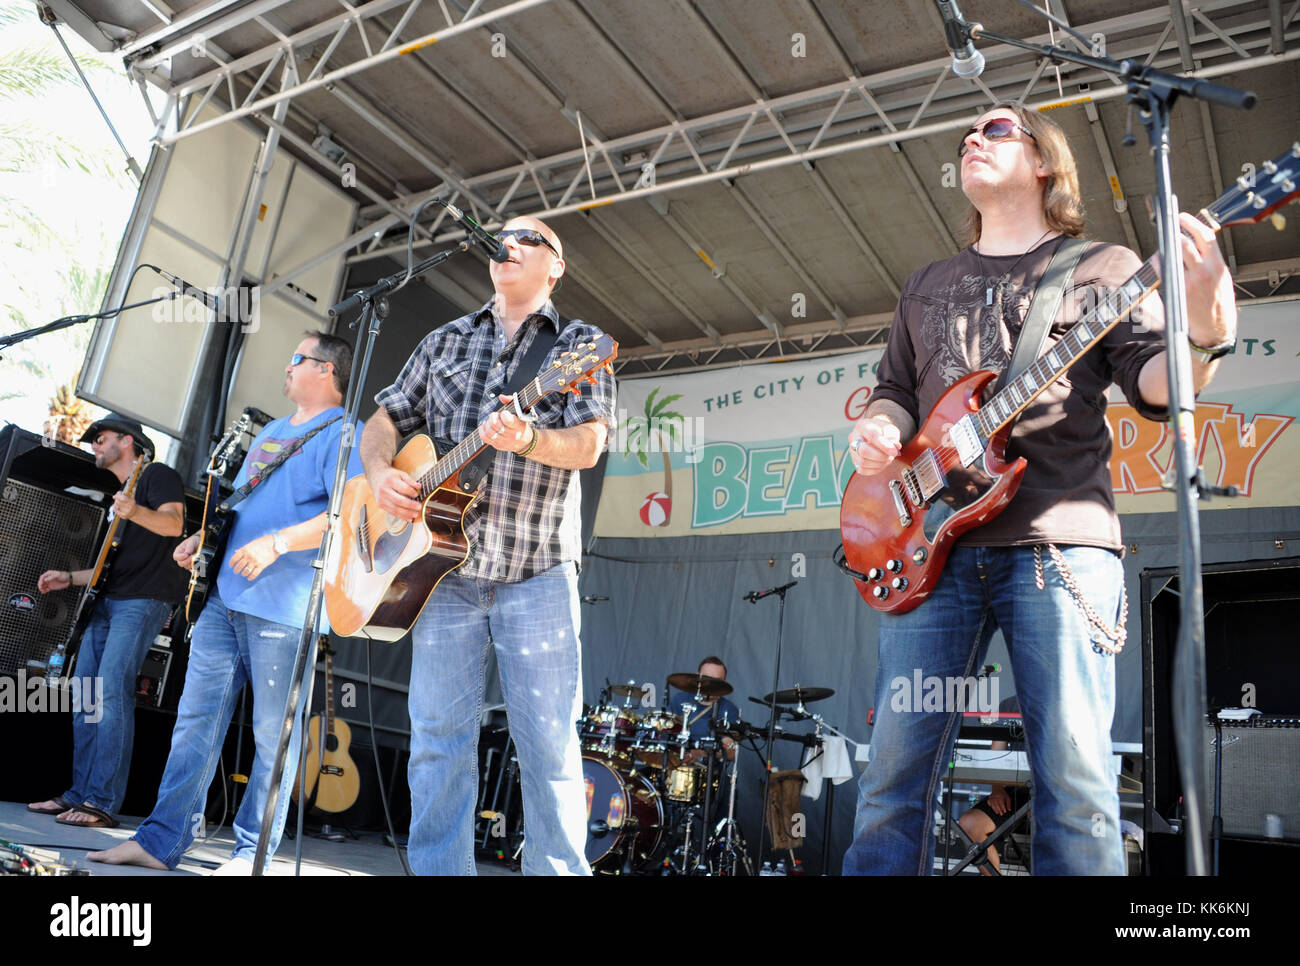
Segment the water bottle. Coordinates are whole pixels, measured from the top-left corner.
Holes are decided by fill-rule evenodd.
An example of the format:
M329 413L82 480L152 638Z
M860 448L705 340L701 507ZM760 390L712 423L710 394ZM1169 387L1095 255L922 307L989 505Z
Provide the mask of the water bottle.
M787 874L785 860L781 858L778 862L773 874L777 876L786 876Z
M775 874L772 869L770 861L764 861L759 873L760 876L772 876Z
M66 659L66 649L64 644L60 643L48 659L46 667L46 676L47 682L51 687L61 677Z

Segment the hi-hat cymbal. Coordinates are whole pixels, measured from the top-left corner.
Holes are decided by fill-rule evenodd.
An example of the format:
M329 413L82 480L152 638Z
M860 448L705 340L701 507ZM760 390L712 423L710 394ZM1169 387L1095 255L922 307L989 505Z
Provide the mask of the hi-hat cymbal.
M824 687L806 687L797 685L793 688L780 690L772 694L765 695L762 699L762 703L773 704L796 704L820 700L834 696L835 690Z
M679 672L669 676L667 680L671 686L691 694L699 693L705 697L718 697L727 695L733 691L733 686L724 681L705 675L686 672Z
M609 689L612 694L622 697L630 697L635 700L639 700L647 693L645 689L629 682L629 684L618 684L610 685Z

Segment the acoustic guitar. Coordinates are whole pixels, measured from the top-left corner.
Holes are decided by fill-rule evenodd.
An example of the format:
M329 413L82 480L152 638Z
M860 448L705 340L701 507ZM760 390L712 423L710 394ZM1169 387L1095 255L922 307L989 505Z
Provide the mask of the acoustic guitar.
M323 634L318 647L325 657L325 675L326 697L323 713L312 716L307 727L307 745L302 782L294 784L293 797L297 801L300 784L306 797L306 807L332 813L339 813L351 808L358 798L360 783L357 768L350 754L351 732L347 723L335 717L332 666L333 652Z
M394 456L393 465L409 474L420 488L416 500L423 505L423 517L413 523L390 515L380 509L364 475L349 479L342 498L340 528L327 560L325 597L330 626L336 634L395 642L409 630L439 582L468 558L468 544L463 525L465 515L480 497L482 486L470 493L460 482L460 472L485 446L476 430L440 458L428 435L415 436ZM595 384L595 373L616 359L617 343L606 335L568 351L517 393L519 405L526 412L548 393L560 391L578 392L583 380Z

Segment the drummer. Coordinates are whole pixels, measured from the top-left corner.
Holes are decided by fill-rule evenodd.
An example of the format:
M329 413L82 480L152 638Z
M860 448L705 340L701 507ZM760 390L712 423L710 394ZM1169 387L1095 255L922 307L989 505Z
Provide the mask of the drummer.
M723 718L733 724L741 719L738 707L728 699L719 695L707 696L697 700L695 694L675 690L670 705L677 714L687 714L684 706L690 704L696 707L688 713L689 732L692 739L710 738L710 722L714 714L714 706L717 705L717 719L720 723ZM726 666L719 657L711 655L703 659L698 665L697 675L725 683L727 674ZM729 737L724 737L723 742L729 761L735 757L735 741ZM691 757L697 759L702 756L702 752L691 752Z

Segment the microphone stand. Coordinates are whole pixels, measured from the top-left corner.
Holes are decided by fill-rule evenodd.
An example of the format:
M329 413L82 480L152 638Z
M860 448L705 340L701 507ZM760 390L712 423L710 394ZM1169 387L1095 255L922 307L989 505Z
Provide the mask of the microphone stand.
M270 834L279 800L280 786L295 719L302 713L301 703L304 679L314 671L316 660L316 631L321 615L326 564L333 542L337 539L343 490L352 449L356 443L357 415L375 343L389 310L387 295L409 280L469 248L469 241L462 241L456 248L445 250L419 263L409 270L404 270L384 278L330 308L329 313L333 319L359 305L363 308L359 320L364 346L359 369L353 372L345 401L344 425L336 458L333 483L327 510L327 528L313 562L314 576L289 687L253 865L253 875L262 875L268 856Z
M981 24L967 24L969 38L985 38L1042 55L1053 61L1067 61L1122 76L1128 83L1127 101L1136 106L1150 142L1156 177L1155 218L1158 231L1160 284L1166 324L1165 333L1170 420L1175 461L1174 481L1165 485L1176 492L1180 555L1180 624L1175 665L1175 699L1173 709L1178 763L1185 804L1184 836L1188 875L1207 875L1207 837L1203 819L1205 752L1199 730L1205 715L1204 663L1205 653L1200 535L1196 499L1232 494L1229 489L1208 485L1196 462L1195 397L1192 385L1186 309L1186 291L1180 249L1177 200L1172 187L1170 164L1170 111L1178 96L1183 94L1228 107L1249 110L1257 100L1254 93L1159 70L1134 60L1115 61L1051 45L1038 45L985 30ZM1028 3L1024 4L1074 34L1063 22Z
M779 715L775 708L775 696L779 688L780 673L783 645L783 622L787 591L799 582L792 581L784 585L761 592L755 591L744 595L743 599L753 603L769 595L777 594L780 598L777 645L775 659L772 711L769 721L764 760L765 765L763 809L760 819L761 827L758 853L753 864L757 867L765 850L768 830L768 816L770 807L772 766L776 723Z

